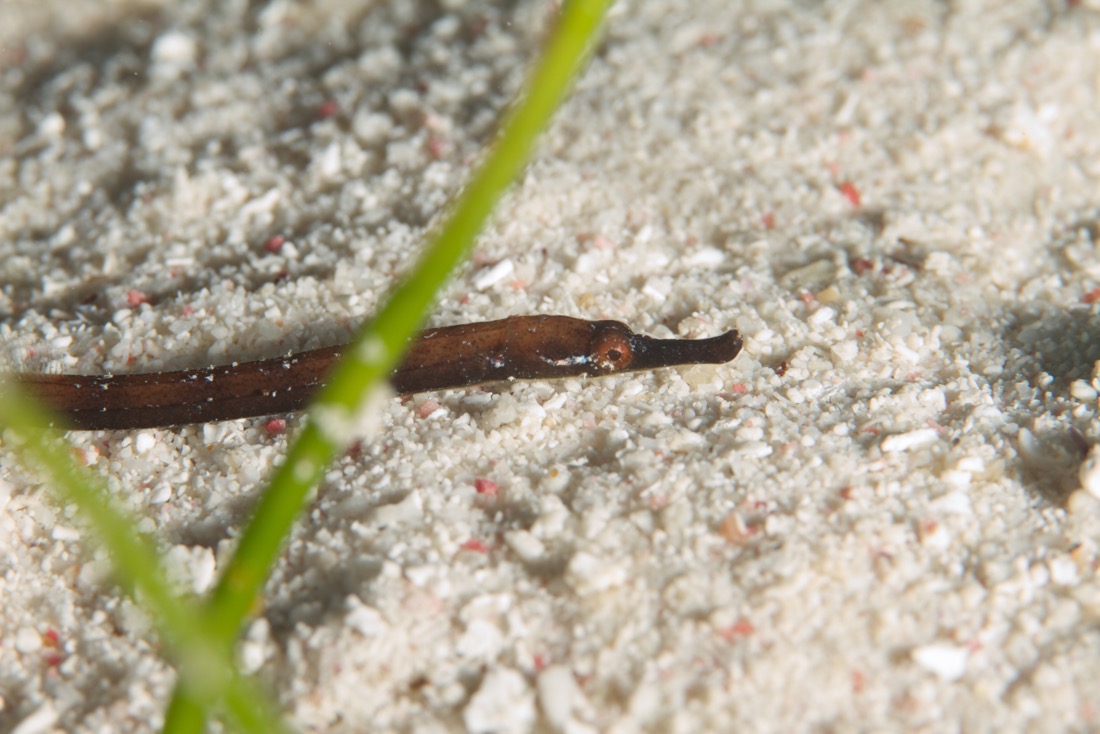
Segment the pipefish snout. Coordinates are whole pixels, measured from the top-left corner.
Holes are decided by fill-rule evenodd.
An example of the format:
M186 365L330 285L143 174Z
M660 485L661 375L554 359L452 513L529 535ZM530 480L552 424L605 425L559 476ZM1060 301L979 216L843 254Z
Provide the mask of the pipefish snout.
M741 351L742 339L737 330L706 339L659 339L637 334L618 321L591 321L563 316L532 315L430 329L420 333L412 342L406 357L390 378L397 393L402 395L514 379L551 379L583 375L596 376L693 364L717 364L730 361ZM302 352L286 357L192 370L120 375L16 374L13 379L66 419L70 429L86 430L162 427L270 415L304 409L346 347L336 346Z

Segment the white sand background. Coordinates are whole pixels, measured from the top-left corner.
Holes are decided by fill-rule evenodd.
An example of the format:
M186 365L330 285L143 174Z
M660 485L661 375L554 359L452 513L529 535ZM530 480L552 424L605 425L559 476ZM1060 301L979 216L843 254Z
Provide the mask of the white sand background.
M1100 731L1100 460L1097 391L1100 206L1100 9L1095 1L736 2L732 0L637 0L618 4L604 44L523 177L430 317L438 325L538 312L622 320L653 336L703 337L738 327L747 347L731 365L452 391L388 404L381 440L337 461L291 538L240 647L242 666L263 676L296 727L317 732ZM547 28L551 2L7 2L0 7L0 338L18 366L95 373L179 368L268 356L342 341L413 262L429 225L465 178ZM146 619L112 584L84 523L3 455L0 471L0 732L148 732L159 727L174 676ZM249 420L176 429L72 434L71 441L157 540L184 588L207 592L288 439Z

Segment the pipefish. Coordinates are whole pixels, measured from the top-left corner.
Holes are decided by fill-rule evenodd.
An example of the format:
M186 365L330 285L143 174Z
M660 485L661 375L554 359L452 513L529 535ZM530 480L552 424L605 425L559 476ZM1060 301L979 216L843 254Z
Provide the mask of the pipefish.
M718 364L732 360L741 350L742 338L736 330L705 339L660 339L638 334L621 322L608 320L592 321L557 315L529 315L425 330L413 339L404 360L389 378L396 392L402 395L509 380L552 379L585 375L596 377L631 371L695 364ZM67 427L79 430L122 429L164 427L286 413L303 409L348 345L341 345L300 352L290 356L190 370L100 376L19 373L10 377L67 420Z

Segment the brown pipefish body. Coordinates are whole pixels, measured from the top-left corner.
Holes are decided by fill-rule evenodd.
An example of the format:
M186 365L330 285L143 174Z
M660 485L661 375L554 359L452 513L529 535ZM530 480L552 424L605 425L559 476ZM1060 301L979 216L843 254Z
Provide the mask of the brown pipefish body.
M734 359L743 343L738 331L698 340L658 339L634 333L618 321L589 321L570 317L534 315L430 329L417 335L401 365L391 374L391 383L399 395L514 379L546 379L585 375L594 376L691 364L718 364ZM35 396L67 419L68 427L84 430L161 427L277 414L303 409L346 347L335 346L298 353L291 356L202 369L125 375L89 376L58 374L20 374L14 378Z

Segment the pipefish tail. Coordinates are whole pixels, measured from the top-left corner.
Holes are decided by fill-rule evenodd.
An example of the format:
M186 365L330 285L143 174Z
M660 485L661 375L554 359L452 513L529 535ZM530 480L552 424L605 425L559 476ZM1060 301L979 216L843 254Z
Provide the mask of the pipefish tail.
M696 364L717 364L731 361L741 350L742 338L736 330L705 339L659 339L633 333L625 324L611 320L591 321L563 316L530 315L424 330L413 340L403 362L390 377L393 387L401 395L509 380L551 379L585 375L596 377L631 371ZM124 429L163 427L285 413L303 409L347 346L333 346L271 359L191 370L100 376L60 374L15 374L13 379L67 420L68 427L79 430Z

